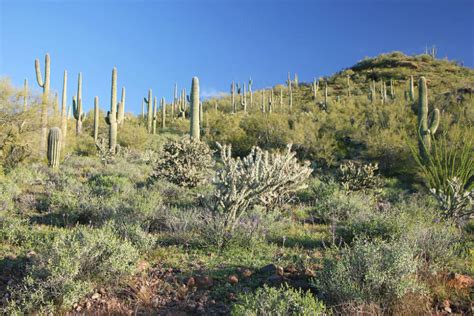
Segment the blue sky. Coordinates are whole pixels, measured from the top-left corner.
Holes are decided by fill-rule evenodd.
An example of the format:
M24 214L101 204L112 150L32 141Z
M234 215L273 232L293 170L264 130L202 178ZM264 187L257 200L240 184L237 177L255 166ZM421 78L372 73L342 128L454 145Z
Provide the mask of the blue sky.
M472 68L474 64L474 0L431 1L427 0L306 0L240 0L177 0L173 1L131 0L63 0L0 0L0 76L9 76L16 85L22 85L23 79L28 77L31 87L39 92L34 73L34 58L40 58L43 68L45 52L51 55L51 88L60 92L64 68L69 72L68 101L77 87L77 72L83 72L83 96L86 109L92 108L94 96L99 96L101 108L108 109L110 102L110 79L113 66L118 66L119 88L125 84L127 91L127 111L138 113L141 108L141 100L150 87L158 97L164 96L170 100L175 82L189 90L192 76L200 77L202 95L206 96L229 90L231 80L242 82L252 77L255 89L283 82L288 71L297 72L301 81L310 81L314 77L328 75L350 66L367 56L398 50L411 54L423 52L426 45L436 45L439 56L457 60Z

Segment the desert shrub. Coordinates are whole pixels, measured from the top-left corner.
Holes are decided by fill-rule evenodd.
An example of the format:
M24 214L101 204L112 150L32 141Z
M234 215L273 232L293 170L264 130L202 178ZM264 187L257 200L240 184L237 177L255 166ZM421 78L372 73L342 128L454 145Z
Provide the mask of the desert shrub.
M7 178L1 175L0 176L0 211L4 211L12 209L14 203L13 202L13 198L17 195L19 194L19 189L14 182Z
M284 154L266 152L255 146L249 155L243 159L231 157L231 146L223 145L221 149L221 155L223 166L218 171L214 181L217 191L208 199L207 204L212 214L208 225L219 223L214 218L221 218L222 222L216 227L216 231L220 231L219 236L231 236L243 215L257 204L269 209L294 192L305 187L305 182L313 170L308 167L308 163L300 164L289 146Z
M356 302L360 304L377 304L383 309L389 308L405 294L422 289L417 283L416 273L419 266L419 262L410 246L400 242L379 240L367 241L363 239L358 239L350 246L346 246L327 256L324 260L322 269L314 280L314 284L325 299L333 304L341 304L349 302Z
M238 316L252 316L265 315L269 316L292 315L325 315L327 311L324 304L317 299L309 292L304 292L301 290L294 289L286 285L280 288L273 288L265 285L252 293L244 293L238 296L238 301L232 307L231 315Z
M412 148L413 155L419 166L420 173L424 180L426 185L430 191L437 199L442 210L442 214L446 218L455 220L460 225L473 214L474 208L473 200L474 190L474 162L473 147L469 137L465 137L462 133L456 133L449 140L446 135L438 140L434 140L432 144L432 151L428 153L425 160L416 149Z
M58 309L69 308L81 298L92 290L96 282L105 283L114 281L135 271L135 264L138 258L138 252L129 242L118 238L112 226L105 226L99 230L86 227L78 227L68 231L63 231L50 240L38 246L37 253L26 269L26 274L19 286L9 286L10 297L7 302L6 313L12 313L53 312Z
M338 178L343 188L348 191L355 191L371 189L376 189L380 188L382 184L382 180L376 173L378 166L377 164L364 164L358 165L351 161L349 161L340 165L339 170Z
M188 136L186 136L177 141L170 141L164 145L162 155L156 164L152 175L152 179L163 178L173 183L187 187L195 187L205 183L209 178L211 169L214 164L212 157L212 152L206 143L194 139Z

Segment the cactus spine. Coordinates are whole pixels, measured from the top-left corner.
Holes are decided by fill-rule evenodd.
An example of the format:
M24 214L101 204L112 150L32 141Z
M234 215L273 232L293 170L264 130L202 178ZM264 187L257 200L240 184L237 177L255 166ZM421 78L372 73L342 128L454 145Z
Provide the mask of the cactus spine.
M97 144L98 139L99 125L99 100L98 96L95 96L94 101L94 140Z
M28 103L28 79L25 79L24 81L23 98L23 111L27 111Z
M414 91L414 81L413 76L410 76L409 87L409 95L410 101L414 101L415 100Z
M49 130L48 136L47 155L48 162L50 167L55 168L59 167L60 156L61 150L61 142L62 144L61 137L61 129L57 127L54 127Z
M47 129L48 121L48 114L47 107L49 98L50 86L50 58L49 54L45 54L45 75L43 80L40 67L40 63L38 59L35 60L35 69L37 82L39 86L43 88L42 100L41 113L41 129L40 152L44 156L46 149L46 145L48 134L48 127Z
M122 87L121 97L121 101L118 105L117 116L117 123L119 126L123 124L124 120L124 114L125 104L126 92L125 87Z
M61 122L62 142L62 148L65 148L66 143L67 129L67 108L66 110L67 104L67 72L66 70L64 71L63 80L62 96L61 111Z
M193 77L192 82L190 102L191 100L191 113L190 136L195 139L200 141L200 134L199 111L199 92L200 94L199 87L199 80L197 77Z
M162 123L162 128L166 128L166 102L164 97L162 97L161 101Z
M85 117L85 113L82 112L82 75L83 74L79 73L78 78L78 84L76 101L73 101L73 113L74 117L76 120L76 135L80 135L82 132L82 123Z
M438 109L434 109L431 115L431 119L428 123L428 91L425 77L420 77L419 82L419 97L418 120L418 129L419 137L418 141L420 154L423 159L426 160L428 159L431 148L431 139L434 135L439 125L440 117L440 113Z
M112 71L111 95L110 111L107 112L107 116L105 118L106 123L109 125L109 150L114 153L116 152L117 144L117 86L117 69L115 66Z
M146 98L144 98L144 102L148 105L147 112L147 130L150 135L152 132L153 117L152 113L153 109L152 110L153 104L153 100L152 89L149 89L148 94L148 99Z

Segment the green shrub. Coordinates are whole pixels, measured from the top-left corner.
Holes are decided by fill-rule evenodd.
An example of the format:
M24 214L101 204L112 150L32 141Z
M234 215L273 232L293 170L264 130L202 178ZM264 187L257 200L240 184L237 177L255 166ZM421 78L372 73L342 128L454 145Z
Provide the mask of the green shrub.
M345 246L340 251L330 254L324 259L323 268L316 277L314 283L324 298L333 304L341 304L349 302L357 302L361 304L370 304L374 303L380 305L382 309L389 308L395 302L409 292L420 290L421 287L417 284L416 273L420 263L416 257L413 249L407 244L394 241L389 242L380 240L367 241L363 239L357 239L352 246Z
M316 299L309 291L305 292L291 288L287 285L281 288L274 288L264 285L264 287L258 289L252 293L247 293L239 295L238 300L232 307L231 315L236 316L274 316L293 315L303 316L326 315L327 312L324 304Z
M99 230L86 227L79 227L59 233L53 238L37 246L36 253L27 267L25 276L20 284L9 286L10 297L4 312L8 314L42 312L52 312L63 309L69 309L76 302L93 289L95 284L100 284L112 282L130 274L135 271L135 265L138 258L138 252L129 242L118 238L112 226L105 226Z
M355 191L373 189L379 189L382 185L382 180L376 173L378 166L377 164L364 164L358 165L351 161L341 164L339 168L339 180L343 188L348 191Z
M212 152L206 143L194 139L188 136L186 136L177 141L170 141L164 145L161 156L156 164L152 175L152 179L161 178L165 179L170 182L187 187L195 187L206 183L209 179L214 162L212 158Z

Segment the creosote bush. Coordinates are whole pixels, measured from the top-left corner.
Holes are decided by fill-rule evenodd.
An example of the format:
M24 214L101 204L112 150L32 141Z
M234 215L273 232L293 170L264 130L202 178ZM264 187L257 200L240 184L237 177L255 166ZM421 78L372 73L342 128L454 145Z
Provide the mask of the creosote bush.
M265 285L254 292L242 294L238 297L238 301L232 307L231 315L236 316L258 316L262 315L271 316L280 316L284 315L295 316L309 316L326 315L327 311L324 304L312 295L310 291L306 292L292 288L287 285L280 288L273 288Z
M211 170L214 164L212 157L212 152L208 145L201 141L185 136L178 140L172 140L165 144L160 157L155 165L154 170L152 175L152 179L161 178L165 179L170 182L187 187L195 187L204 184L210 178Z

